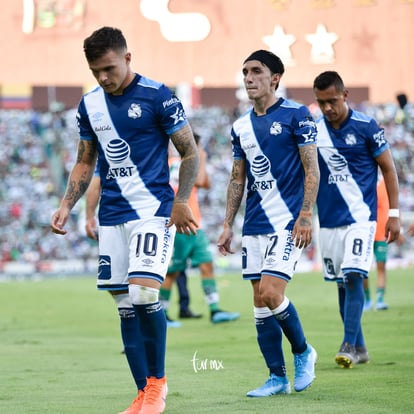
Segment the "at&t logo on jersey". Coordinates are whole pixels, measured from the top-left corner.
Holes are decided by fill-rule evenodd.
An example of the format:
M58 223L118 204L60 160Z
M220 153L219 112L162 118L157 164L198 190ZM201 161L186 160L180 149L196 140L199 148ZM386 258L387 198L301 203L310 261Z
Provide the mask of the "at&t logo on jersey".
M346 159L342 155L338 154L334 154L329 157L328 163L330 170L338 172L337 174L333 173L329 174L328 183L333 184L340 182L347 182L351 174L342 172L345 170L345 172L348 165Z
M268 190L273 188L274 179L266 180L260 179L265 176L269 173L271 164L268 158L262 154L255 157L252 163L251 168L251 172L256 179L251 187L251 191L264 190Z
M119 138L110 141L107 146L105 150L106 154L106 158L110 165L106 178L111 179L121 177L127 177L131 176L135 166L129 165L124 165L129 163L130 148L127 142ZM118 164L124 164L123 166L115 166Z

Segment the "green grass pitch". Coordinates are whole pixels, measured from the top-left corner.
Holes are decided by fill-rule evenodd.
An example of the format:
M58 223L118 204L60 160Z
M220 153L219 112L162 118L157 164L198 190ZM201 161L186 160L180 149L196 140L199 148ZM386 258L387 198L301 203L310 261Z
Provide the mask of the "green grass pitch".
M334 358L341 341L342 331L338 311L335 285L323 281L318 273L297 274L288 286L287 295L297 307L308 340L318 351L317 377L311 388L301 393L258 399L244 397L247 391L260 385L266 380L268 373L257 346L253 319L250 283L242 281L238 273L217 276L223 309L241 312L240 320L226 324L211 325L202 295L199 276L189 278L193 310L204 313L203 319L184 321L182 328L172 328L168 330L167 373L169 388L166 413L171 414L261 414L270 413L295 414L299 413L336 414L402 414L414 412L413 386L414 382L414 284L413 269L389 270L386 300L391 308L386 311L364 313L363 320L366 339L372 362L346 370L335 366ZM117 312L109 294L96 291L94 276L46 279L38 281L13 281L0 283L0 413L15 414L53 413L58 414L115 414L127 407L136 394L122 350ZM293 359L286 340L284 346L288 375L293 383ZM177 317L175 289L169 316ZM375 271L370 290L375 290Z

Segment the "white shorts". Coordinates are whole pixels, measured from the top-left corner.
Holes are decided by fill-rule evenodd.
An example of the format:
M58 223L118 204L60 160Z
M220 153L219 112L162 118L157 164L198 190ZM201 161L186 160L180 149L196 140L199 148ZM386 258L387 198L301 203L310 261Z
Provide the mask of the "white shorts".
M107 290L128 290L128 278L148 278L157 280L162 283L167 272L173 249L175 233L175 226L166 227L169 222L169 218L153 217L149 219L141 219L114 226L99 226L99 262L97 284L98 289Z
M298 260L301 254L302 249L296 247L291 237L291 231L287 230L282 230L268 235L243 236L242 241L242 272L244 280L259 280L262 274L273 276L289 281L292 277Z
M374 253L373 249L376 226L376 222L372 222L354 223L348 226L336 228L320 228L320 248L323 266L324 276L325 280L332 281L342 281L344 273L355 272L360 273L367 277L372 264Z

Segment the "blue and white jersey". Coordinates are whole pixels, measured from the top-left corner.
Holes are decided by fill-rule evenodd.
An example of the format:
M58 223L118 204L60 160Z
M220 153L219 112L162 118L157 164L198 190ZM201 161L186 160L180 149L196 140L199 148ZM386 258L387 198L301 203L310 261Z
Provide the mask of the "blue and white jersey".
M317 134L314 120L306 107L295 102L280 98L273 106L269 108L265 116L258 116L252 109L235 121L231 132L234 158L246 160L247 191L246 208L242 233L248 235L270 234L282 229L292 229L302 207L304 192L304 172L299 153L299 147L304 145L315 144Z
M78 121L80 138L84 140L98 140L98 161L102 190L99 209L99 225L115 225L138 219L156 216L169 217L174 197L174 193L169 183L168 151L169 135L184 127L188 122L180 100L164 85L137 74L133 81L124 91L123 95L118 96L106 94L100 86L84 95L78 107Z
M345 226L355 222L368 221L375 221L377 216L377 195L376 191L378 168L375 158L388 149L389 145L384 136L384 130L380 128L374 119L360 112L350 110L347 120L342 124L340 129L333 129L323 117L317 119L318 137L318 155L320 170L320 184L317 202L320 226L330 228Z

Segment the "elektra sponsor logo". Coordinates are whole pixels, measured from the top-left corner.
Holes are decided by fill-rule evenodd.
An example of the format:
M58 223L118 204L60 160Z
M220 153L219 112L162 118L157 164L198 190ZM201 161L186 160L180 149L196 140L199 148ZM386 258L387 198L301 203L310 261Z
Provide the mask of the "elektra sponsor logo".
M171 234L169 230L169 228L165 228L163 238L162 254L161 261L163 263L165 263L167 259L167 255L169 248L171 244Z
M290 258L291 253L294 246L294 243L291 237L289 237L287 241L284 249L283 254L282 260L284 261L288 261Z

